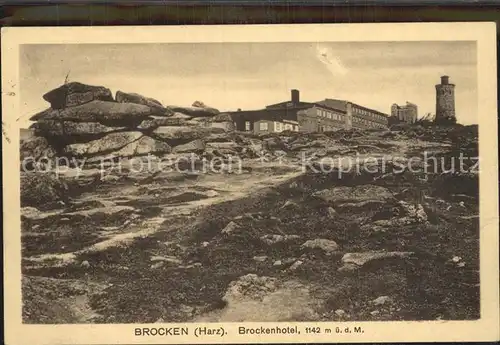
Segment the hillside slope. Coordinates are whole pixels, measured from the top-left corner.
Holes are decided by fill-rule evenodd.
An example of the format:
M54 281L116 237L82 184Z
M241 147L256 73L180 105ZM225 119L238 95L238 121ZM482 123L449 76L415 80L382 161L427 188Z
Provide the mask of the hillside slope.
M196 153L195 164L182 171L150 171L132 172L130 165L101 174L94 166L86 167L77 178L71 168L59 176L60 186L51 184L50 204L39 198L26 198L22 210L22 220L24 321L30 323L70 323L88 322L111 323L166 322L198 320L209 321L451 320L479 318L479 223L478 174L472 158L477 156L477 127L439 127L401 126L388 131L345 131L316 134L284 133L259 137L243 133L224 133L222 142L232 142L235 146L218 148L221 169L202 173L198 170L203 158L213 159L214 153ZM228 153L240 157L241 165L236 172L228 168ZM35 179L34 185L45 185L37 173L22 173L25 181ZM458 170L460 153L468 158ZM446 171L455 158L455 171ZM54 302L45 303L49 295Z

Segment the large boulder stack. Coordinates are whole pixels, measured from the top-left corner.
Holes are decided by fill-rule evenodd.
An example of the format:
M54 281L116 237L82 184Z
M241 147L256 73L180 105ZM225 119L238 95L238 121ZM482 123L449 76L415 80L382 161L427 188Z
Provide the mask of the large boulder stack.
M70 82L50 91L43 96L44 100L50 103L52 109L62 109L86 103L94 100L113 101L112 95L110 90L101 86L91 86L76 82Z
M50 103L50 108L32 116L31 120L35 122L31 127L35 136L23 145L21 158L30 157L38 159L45 154L51 158L57 154L70 158L84 159L88 162L104 159L145 155L150 154L160 155L172 152L202 152L205 148L206 138L233 130L233 122L229 114L220 114L218 110L207 106L198 100L189 107L175 106L164 106L157 100L135 93L117 92L114 100L110 90L102 86L93 86L71 81L45 94L43 98Z

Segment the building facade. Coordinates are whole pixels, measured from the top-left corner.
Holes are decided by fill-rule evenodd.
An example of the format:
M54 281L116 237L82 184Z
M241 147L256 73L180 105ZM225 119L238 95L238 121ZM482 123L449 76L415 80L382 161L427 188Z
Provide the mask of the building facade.
M298 90L291 90L291 100L266 106L266 109L247 111L242 111L232 112L237 131L250 131L258 134L265 133L280 132L284 130L288 130L304 132L321 132L355 128L365 129L372 128L388 128L388 115L366 107L344 100L328 99L316 102L304 102L300 101L300 95Z
M455 104L455 85L449 83L449 76L441 76L441 83L435 86L436 90L436 112L435 123L456 123Z
M402 122L411 123L409 124L414 123L417 121L418 115L418 109L417 105L406 101L406 105L402 105L394 104L391 107L391 116L397 119L398 121Z

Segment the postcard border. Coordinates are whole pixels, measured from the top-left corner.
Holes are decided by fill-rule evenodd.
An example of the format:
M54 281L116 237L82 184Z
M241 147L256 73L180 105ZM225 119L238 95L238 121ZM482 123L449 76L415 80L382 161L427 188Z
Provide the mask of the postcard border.
M499 339L499 320L498 247L499 242L498 223L498 182L497 137L496 24L487 22L475 23L454 23L337 24L250 25L179 26L67 27L16 27L2 28L2 114L7 137L3 137L4 253L5 318L6 344L56 344L65 343L88 344L123 343L244 343L339 342L490 341ZM21 265L20 220L19 193L19 132L15 114L19 114L19 46L23 44L155 43L206 42L286 42L423 41L459 41L477 41L478 66L479 150L481 157L480 196L480 239L481 319L476 321L382 322L334 322L320 323L329 327L362 326L364 334L320 335L305 334L290 336L237 336L237 327L242 324L253 327L270 326L272 323L237 323L211 324L215 327L222 325L231 334L222 338L198 338L191 334L184 337L136 337L133 328L152 325L125 324L119 325L27 325L21 323ZM307 324L312 326L317 323L280 322L271 325L290 326ZM198 324L190 323L186 325L192 329ZM170 326L175 324L155 324L155 326Z

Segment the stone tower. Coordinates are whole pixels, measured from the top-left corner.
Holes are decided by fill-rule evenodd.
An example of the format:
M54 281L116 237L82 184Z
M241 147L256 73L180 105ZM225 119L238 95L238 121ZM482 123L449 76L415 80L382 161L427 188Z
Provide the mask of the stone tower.
M449 76L441 76L441 83L436 85L436 113L435 122L441 124L456 123L455 106L455 98L454 93L455 85L449 83Z

